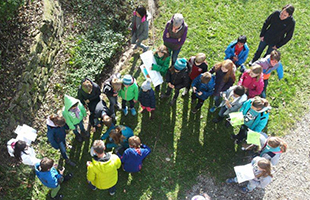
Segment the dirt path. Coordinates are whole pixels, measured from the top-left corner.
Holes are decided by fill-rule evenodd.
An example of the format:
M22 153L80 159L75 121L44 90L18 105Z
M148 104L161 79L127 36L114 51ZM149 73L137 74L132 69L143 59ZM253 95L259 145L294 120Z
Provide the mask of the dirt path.
M303 200L310 199L310 172L309 168L310 164L310 139L309 135L310 125L310 112L305 115L302 121L296 123L288 135L282 138L288 143L288 151L282 155L279 164L274 169L274 177L272 182L265 190L261 189L257 189L251 193L247 194L243 194L238 191L238 185L228 185L224 183L221 185L216 185L212 178L205 176L201 176L197 178L197 184L188 192L187 199L191 199L191 197L197 194L207 193L212 199L223 200L233 199L240 200L245 200L249 199L254 200L284 200L288 199L295 200Z

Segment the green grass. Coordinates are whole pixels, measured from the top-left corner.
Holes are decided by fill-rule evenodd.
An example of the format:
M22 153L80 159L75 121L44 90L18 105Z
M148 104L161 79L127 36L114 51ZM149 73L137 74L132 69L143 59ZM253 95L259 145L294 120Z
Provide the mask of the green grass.
M70 149L70 155L73 160L78 163L78 168L67 167L67 170L73 172L75 176L70 182L63 184L60 193L64 194L66 199L172 199L185 199L186 192L196 183L196 177L201 174L208 175L214 178L220 184L224 179L233 175L233 166L248 162L247 153L237 148L237 153L233 144L228 135L236 130L225 128L224 123L215 124L210 120L217 115L207 112L212 104L212 99L206 101L201 111L195 115L190 112L192 106L189 97L179 98L176 107L169 107L168 100L162 101L157 97L156 117L155 121L150 121L147 114L140 114L134 117L129 114L126 118L119 111L118 116L121 124L126 125L134 129L135 134L140 136L143 142L151 147L152 152L145 161L141 172L134 174L128 174L119 169L119 180L117 184L117 194L110 198L107 191L91 191L87 188L86 177L86 161L91 159L88 152L93 140L100 138L100 133L95 133L90 141L85 142L81 145L73 142L74 149ZM250 49L249 61L253 56L258 44L260 30L264 21L269 14L285 5L286 1L274 1L266 3L261 0L247 0L239 1L221 0L211 1L199 0L185 1L161 0L160 4L159 15L155 22L156 34L156 47L162 43L162 35L165 24L175 12L179 12L183 14L189 27L187 39L179 56L188 58L199 52L207 53L207 60L210 66L224 59L224 51L228 44L242 34L247 36ZM308 1L291 0L296 9L294 16L296 23L295 34L290 42L280 49L285 72L284 79L279 82L275 73L270 79L267 93L268 99L273 107L268 125L265 131L269 134L282 136L289 133L289 129L308 110L305 103L309 97L309 83L307 75L309 71L309 19ZM16 192L26 190L29 194L22 199L46 199L48 190L35 178L35 182L32 188L22 182L17 187ZM141 63L138 55L134 54L127 68L123 70L121 74L130 73L141 83L144 79L138 67ZM41 133L39 138L40 148L39 155L44 156L50 156L57 160L60 154L51 148L46 142L45 133ZM33 175L24 181L32 183ZM14 178L18 178L19 167L16 171ZM68 140L73 139L72 133Z

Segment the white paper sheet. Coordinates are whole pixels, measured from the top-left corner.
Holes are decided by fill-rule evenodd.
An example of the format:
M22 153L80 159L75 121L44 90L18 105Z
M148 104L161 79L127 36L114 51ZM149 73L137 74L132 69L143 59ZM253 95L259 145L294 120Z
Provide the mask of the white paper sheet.
M152 51L148 51L140 55L142 62L143 60L143 65L140 66L141 71L145 77L146 78L150 78L154 86L155 87L163 83L163 79L161 75L158 71L151 70L152 65L153 63L156 64L156 60L155 59Z
M249 164L240 166L235 166L234 168L238 182L239 183L240 183L250 180L254 179L255 177L253 170L252 164L250 162Z

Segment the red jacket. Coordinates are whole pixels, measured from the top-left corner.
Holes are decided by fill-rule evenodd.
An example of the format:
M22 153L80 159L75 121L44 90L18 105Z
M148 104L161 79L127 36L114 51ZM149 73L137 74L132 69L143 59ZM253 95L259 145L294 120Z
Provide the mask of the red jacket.
M241 85L247 88L248 92L248 98L252 98L261 94L263 90L264 86L263 76L263 72L258 82L257 79L257 77L253 78L249 75L250 71L251 70L247 70L247 71L243 73L238 83L238 85Z

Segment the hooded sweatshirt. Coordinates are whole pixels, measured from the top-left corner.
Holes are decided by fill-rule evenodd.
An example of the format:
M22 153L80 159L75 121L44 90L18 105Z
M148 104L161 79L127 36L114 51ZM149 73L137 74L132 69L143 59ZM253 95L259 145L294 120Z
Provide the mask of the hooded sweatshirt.
M96 157L93 158L91 163L87 168L87 180L91 182L91 184L95 186L99 189L108 189L112 187L117 183L118 179L118 173L117 169L119 169L121 165L121 162L118 156L114 154L108 153L106 153L104 157L100 158Z
M59 145L60 142L64 142L65 144L66 134L65 130L66 130L65 126L60 127L56 125L51 121L49 117L48 117L46 121L47 125L47 134L48 140L55 149L59 149L60 148Z
M48 171L44 172L40 171L40 163L39 163L35 165L35 172L37 176L42 183L44 185L49 188L56 188L58 186L59 182L59 181L63 176L60 174L59 174L57 170L53 167Z
M84 117L88 116L84 107L79 100L65 94L64 101L65 106L63 107L63 111L62 113L67 125L68 125L71 130L74 130L75 128L74 124L75 125L79 124L83 118ZM78 103L78 108L80 112L79 111L78 118L75 112L69 111L69 109L76 103Z

